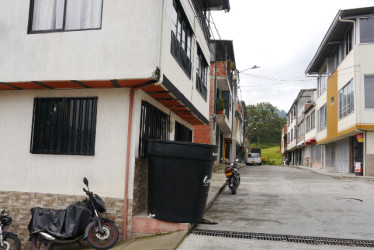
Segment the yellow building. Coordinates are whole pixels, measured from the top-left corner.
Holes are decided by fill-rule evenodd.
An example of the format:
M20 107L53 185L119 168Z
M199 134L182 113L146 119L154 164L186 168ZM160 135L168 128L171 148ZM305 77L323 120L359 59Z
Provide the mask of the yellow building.
M374 7L366 7L368 8L351 9L339 11L321 43L314 57L307 68L305 74L318 77L317 100L315 108L316 112L317 144L323 145L323 159L322 168L329 169L339 172L354 172L357 166L356 172L361 169L364 175L374 176L374 31Z

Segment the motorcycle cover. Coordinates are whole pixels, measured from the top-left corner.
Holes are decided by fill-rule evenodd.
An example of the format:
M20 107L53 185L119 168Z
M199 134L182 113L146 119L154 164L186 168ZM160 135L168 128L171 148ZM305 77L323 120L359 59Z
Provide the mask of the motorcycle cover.
M30 210L32 217L29 223L28 227L30 234L41 232L46 232L54 236L65 239L74 238L78 236L83 234L87 225L91 222L92 216L92 212L86 204L82 202L78 202L69 206L65 209L58 210L35 207Z

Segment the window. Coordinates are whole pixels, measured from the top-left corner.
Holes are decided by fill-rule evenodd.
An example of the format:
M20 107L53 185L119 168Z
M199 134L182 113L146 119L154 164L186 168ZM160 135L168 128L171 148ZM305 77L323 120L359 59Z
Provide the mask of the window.
M311 129L311 123L310 118L311 120L311 115L308 115L305 120L306 122L306 132L309 132Z
M92 97L88 98L34 98L33 124L31 146L31 153L38 154L57 154L80 155L94 155L95 143L96 120L97 104L97 97Z
M326 90L327 85L326 70L326 65L321 72L321 73L318 77L318 97L322 95Z
M326 113L326 104L322 106L319 110L319 131L321 131L325 129L327 124L326 119L327 118Z
M360 21L360 43L373 43L374 41L374 35L373 31L374 25L374 18L361 18Z
M176 121L175 122L175 141L192 142L192 131L185 126L180 123Z
M287 143L291 142L290 141L290 132L288 132L287 139Z
M352 113L354 110L354 98L353 85L353 81L352 79L349 83L340 90L339 91L338 95L339 99L339 119L343 118L348 115Z
M374 107L374 76L366 76L364 77L364 81L365 87L364 85L365 97L365 109L373 109Z
M293 134L293 129L291 129L291 137L290 141L292 141L294 137Z
M339 54L338 45L328 58L327 74L329 78L332 74L333 74L337 67L339 63L338 61L339 59Z
M200 45L198 45L196 64L196 87L199 92L200 92L204 99L205 100L207 100L207 91L208 71L208 64L199 46Z
M351 26L346 33L345 35L344 42L344 52L345 56L349 54L348 53L352 50L353 46L353 29Z
M310 118L311 126L310 124L311 129L314 129L315 127L315 111L314 109L311 113L310 117L311 119Z
M185 14L181 5L178 0L174 0L173 3L172 17L171 48L171 52L177 61L183 69L188 76L191 77L191 50L192 30Z
M31 0L29 24L29 33L38 32L46 32L65 31L78 30L101 29L102 4L102 0Z
M147 139L154 139L169 140L170 120L170 116L158 109L152 105L145 101L142 101L141 112L140 128L139 139L139 157L144 157L146 152L145 151L146 143Z

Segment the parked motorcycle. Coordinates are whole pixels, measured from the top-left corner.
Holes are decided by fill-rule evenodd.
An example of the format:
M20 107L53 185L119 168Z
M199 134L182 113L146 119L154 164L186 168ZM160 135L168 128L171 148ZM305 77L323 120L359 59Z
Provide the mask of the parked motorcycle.
M12 219L9 214L4 211L6 210L3 210L0 215L0 249L3 250L19 250L21 245L20 240L19 240L17 235L11 232L3 232L3 228L10 226L12 222Z
M98 249L108 249L115 245L118 239L119 235L118 229L114 223L107 219L99 217L98 213L103 213L106 211L104 201L96 194L89 191L88 180L84 177L83 181L88 190L82 188L88 197L82 202L78 202L69 206L65 209L58 210L36 207L31 209L32 216L28 228L30 233L31 249L52 249L57 245L78 242L83 239L93 248Z
M234 196L236 193L236 189L239 187L240 183L240 175L237 165L238 160L235 160L237 161L231 163L226 166L225 171L226 178L226 182L229 188Z

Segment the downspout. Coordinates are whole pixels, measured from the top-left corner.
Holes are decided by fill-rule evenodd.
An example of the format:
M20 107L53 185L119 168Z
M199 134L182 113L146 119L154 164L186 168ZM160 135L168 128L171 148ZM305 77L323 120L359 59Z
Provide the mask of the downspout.
M342 19L340 15L339 17L339 21L344 22L354 23L353 24L353 45L357 44L356 43L356 24L355 20L352 20Z
M129 180L130 158L131 146L132 124L132 116L133 110L134 96L134 92L142 87L156 83L160 81L160 69L157 67L155 71L152 73L152 77L151 80L137 86L131 88L130 91L129 109L128 128L127 146L126 159L125 182L124 206L123 217L123 239L126 239L127 229L128 207L128 186Z
M133 104L135 88L131 88L130 93L129 110L128 125L127 146L126 159L125 188L124 202L123 221L123 239L126 239L127 233L127 228L128 208L128 188L129 176L130 156L130 146L131 142L132 126L132 118Z

